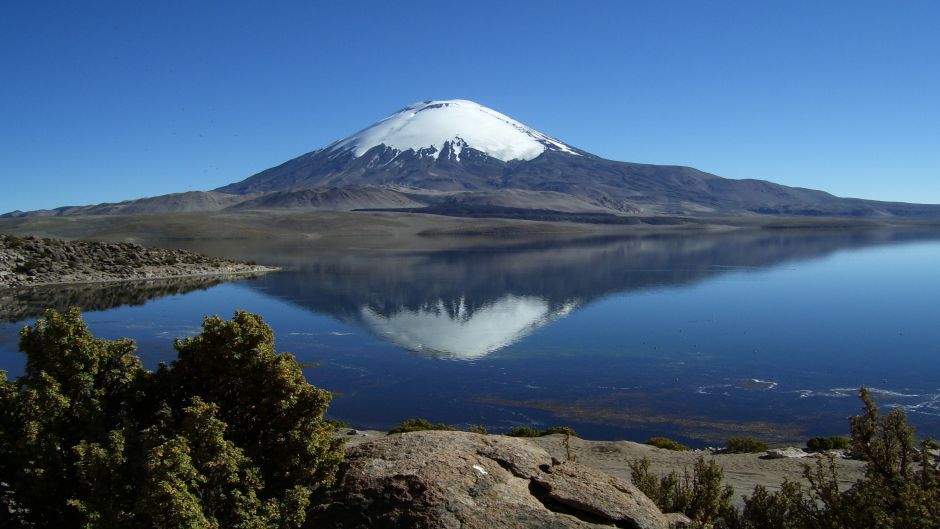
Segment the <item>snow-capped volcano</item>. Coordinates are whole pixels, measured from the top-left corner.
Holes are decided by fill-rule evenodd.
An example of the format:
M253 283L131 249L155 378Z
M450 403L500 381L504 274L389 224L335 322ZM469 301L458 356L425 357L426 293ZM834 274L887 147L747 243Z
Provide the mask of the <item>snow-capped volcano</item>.
M326 148L328 152L336 153L350 151L358 158L378 146L383 145L400 152L411 150L436 159L449 143L448 153L458 162L463 148L471 148L502 161L519 160L530 160L542 154L546 149L577 154L571 147L553 138L526 126L503 114L472 101L455 99L453 100L425 101L413 104L342 140L338 141Z
M571 146L475 102L457 99L420 102L409 106L349 136L236 182L207 192L180 193L117 203L70 207L31 212L10 212L2 217L125 214L234 210L301 209L323 211L383 210L476 217L499 217L612 224L661 223L663 216L756 215L940 218L940 205L921 205L842 198L817 190L791 187L756 179L730 180L689 167L612 161Z

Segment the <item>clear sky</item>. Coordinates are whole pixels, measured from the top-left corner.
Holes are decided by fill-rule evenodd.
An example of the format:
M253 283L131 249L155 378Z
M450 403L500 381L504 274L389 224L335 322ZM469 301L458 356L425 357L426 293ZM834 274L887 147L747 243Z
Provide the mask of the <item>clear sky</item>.
M730 178L756 178L865 198L940 203L940 1L739 1L451 2L69 1L13 0L0 3L0 212L122 200L179 191L211 189L235 181L341 138L414 101L430 99L470 98L589 152L617 160L688 165Z

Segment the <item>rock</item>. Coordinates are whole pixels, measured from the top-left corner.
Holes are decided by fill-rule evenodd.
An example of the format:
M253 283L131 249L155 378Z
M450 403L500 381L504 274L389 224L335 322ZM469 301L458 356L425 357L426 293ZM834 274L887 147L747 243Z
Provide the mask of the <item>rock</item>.
M324 494L324 503L316 512L315 523L320 526L342 528L373 528L411 527L418 528L588 528L618 526L645 529L683 528L685 517L665 515L631 483L576 463L554 461L546 451L521 438L448 431L429 431L392 435L350 448L336 486Z
M666 518L669 525L667 526L671 529L690 529L692 526L691 520L683 514L679 513L669 513L664 515Z
M180 277L198 274L250 274L271 271L273 268L203 256L179 250L152 249L144 251L138 246L127 244L113 244L85 241L62 241L51 239L24 239L0 234L0 283L0 288L78 282L129 280L145 277Z
M799 458L807 457L811 455L799 448L793 447L787 447L785 448L780 448L767 450L766 454L761 458L770 459Z

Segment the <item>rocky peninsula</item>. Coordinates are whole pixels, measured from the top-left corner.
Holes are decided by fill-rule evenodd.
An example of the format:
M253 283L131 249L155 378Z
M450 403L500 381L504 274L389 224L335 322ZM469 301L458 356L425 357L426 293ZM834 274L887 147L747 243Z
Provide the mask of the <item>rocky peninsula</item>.
M170 278L255 274L269 272L276 268L218 258L180 250L149 248L130 243L106 243L87 241L68 241L55 239L31 237L21 238L8 235L0 235L0 288L15 288L48 285L146 280Z

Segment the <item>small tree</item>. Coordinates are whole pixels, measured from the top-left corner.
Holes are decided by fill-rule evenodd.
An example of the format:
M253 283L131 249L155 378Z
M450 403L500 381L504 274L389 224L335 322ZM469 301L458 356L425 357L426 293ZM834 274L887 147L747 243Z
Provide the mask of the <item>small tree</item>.
M920 451L914 440L913 429L908 425L904 411L898 407L883 415L879 415L878 409L867 389L863 387L859 393L864 406L862 414L851 419L851 447L867 461L865 476L849 491L847 500L855 511L873 528L910 527L940 527L940 472L936 467L937 462L924 445Z
M341 443L330 436L330 427L321 420L331 395L307 384L293 356L274 352L272 330L257 316L239 311L231 321L207 317L200 336L177 343L180 360L153 373L143 371L130 340L107 341L92 337L76 308L62 314L49 310L45 318L23 330L20 348L28 356L25 375L12 382L0 371L0 526L27 527L144 528L301 527L314 489L331 482L342 457Z
M940 529L940 473L937 458L928 451L929 442L925 441L918 450L903 410L894 409L882 416L867 390L863 387L860 391L863 409L861 414L851 419L851 443L853 450L867 460L865 476L847 490L841 490L836 457L831 454L817 456L815 463L804 465L803 476L806 486L785 480L779 491L771 493L761 486L757 486L750 497L745 497L743 511L727 510L714 524L715 529L896 529L903 528ZM652 490L654 501L661 505L663 485L659 485L644 472L635 472L638 488Z
M680 476L676 471L658 479L649 471L649 460L644 458L630 462L631 478L635 485L665 512L681 512L691 519L695 528L711 527L725 519L734 516L734 509L730 502L734 492L734 488L722 484L724 471L712 460L706 461L704 457L699 456L691 473L685 468Z

